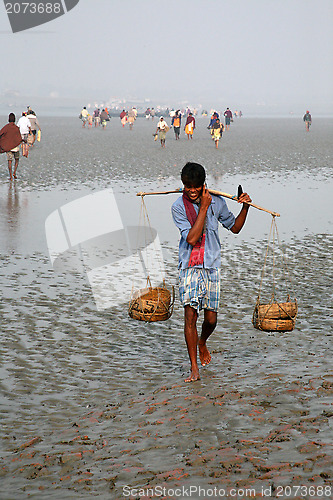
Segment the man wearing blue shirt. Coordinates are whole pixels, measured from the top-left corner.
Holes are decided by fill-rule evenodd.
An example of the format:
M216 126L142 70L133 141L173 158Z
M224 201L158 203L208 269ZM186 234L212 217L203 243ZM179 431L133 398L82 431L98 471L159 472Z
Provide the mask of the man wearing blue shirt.
M207 340L216 327L220 293L220 265L221 261L220 248L221 248L218 231L218 222L234 233L239 233L245 222L251 200L248 194L243 192L237 201L243 204L241 211L236 218L229 210L224 199L219 196L211 195L205 185L206 174L204 168L196 163L187 163L182 170L181 177L184 188L182 197L178 198L172 206L172 217L180 232L179 255L179 287L180 299L184 308L184 333L191 365L191 375L184 381L189 382L199 380L200 376L197 361L197 345L202 366L210 364L211 356L206 345ZM197 324L198 312L204 308L204 318L201 334L198 339Z

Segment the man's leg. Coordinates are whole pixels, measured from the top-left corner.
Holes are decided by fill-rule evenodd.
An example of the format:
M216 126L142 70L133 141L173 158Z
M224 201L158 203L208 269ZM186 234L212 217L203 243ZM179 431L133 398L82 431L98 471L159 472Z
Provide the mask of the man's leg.
M28 147L27 142L23 141L22 144L22 155L26 157L28 157Z
M18 169L19 159L15 159L15 163L14 168L13 177L16 179L17 178L16 173L17 167Z
M198 343L197 326L196 326L198 314L196 310L187 304L184 308L184 318L185 322L184 329L185 338L186 342L191 365L191 373L189 377L184 381L187 382L195 381L200 379L199 371L197 361L197 345Z
M12 180L12 160L8 160L8 167L10 180Z
M204 312L204 321L202 325L202 330L201 335L198 342L200 360L202 365L205 366L209 364L211 360L211 356L206 346L206 342L209 337L213 332L216 326L217 320L217 312L205 309Z

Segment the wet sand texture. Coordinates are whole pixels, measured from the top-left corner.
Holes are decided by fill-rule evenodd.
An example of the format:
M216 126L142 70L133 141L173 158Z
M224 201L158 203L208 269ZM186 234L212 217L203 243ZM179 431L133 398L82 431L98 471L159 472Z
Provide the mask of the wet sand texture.
M253 175L272 186L272 176L279 179L270 196L276 196L277 185L284 186L301 171L310 186L319 175L326 176L332 147L328 138L331 122L313 126L307 137L292 119L283 130L281 121L266 123L248 120L235 125L216 152L207 135L206 124L200 125L190 145L183 140L176 143L170 131L163 154L151 137L151 123L137 122L132 132L134 139L119 143L122 130L117 120L112 119L102 142L102 131L82 131L77 121L45 122L42 141L19 168L18 202L8 198L7 172L2 171L1 205L6 210L1 222L0 259L0 278L2 283L0 360L1 418L0 498L4 500L30 498L123 498L123 488L198 486L209 488L255 488L259 499L262 487L271 487L275 497L277 486L298 485L332 487L332 407L333 385L332 360L332 280L329 271L332 253L332 235L302 228L302 214L294 208L295 228L283 235L299 308L295 331L288 333L269 333L255 330L251 323L262 269L267 224L257 228L257 237L238 239L223 255L222 292L218 325L209 344L212 355L211 365L201 369L201 380L192 384L183 383L189 367L183 335L183 314L177 295L173 315L168 321L149 325L129 318L126 309L97 312L87 280L78 269L58 274L52 269L43 235L43 219L54 209L46 199L58 194L60 205L86 188L105 189L110 179L116 178L135 192L142 188L143 179L157 189L168 164L168 186L175 182L182 164L190 157L211 166L217 177L230 178L240 171L244 180ZM169 256L166 265L168 282L177 285L177 239L167 212L165 225L168 235L162 243ZM47 130L62 147L46 146ZM45 217L33 212L38 203L44 203ZM326 498L318 494L301 498Z

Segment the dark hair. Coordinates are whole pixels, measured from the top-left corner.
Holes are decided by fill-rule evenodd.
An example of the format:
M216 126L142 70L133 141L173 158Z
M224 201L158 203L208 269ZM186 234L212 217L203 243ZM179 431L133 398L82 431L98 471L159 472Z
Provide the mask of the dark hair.
M14 113L11 112L9 115L8 121L11 122L15 122L16 118Z
M198 163L188 162L183 168L181 174L181 179L184 185L187 186L202 187L205 181L206 175L204 167Z

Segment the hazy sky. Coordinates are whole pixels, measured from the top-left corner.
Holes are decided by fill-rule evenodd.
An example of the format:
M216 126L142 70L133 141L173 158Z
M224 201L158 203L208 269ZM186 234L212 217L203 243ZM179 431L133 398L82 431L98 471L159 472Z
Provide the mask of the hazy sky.
M0 93L2 99L4 91L13 90L25 95L59 96L95 100L129 96L174 102L187 100L191 103L224 103L235 109L250 106L277 106L285 111L310 109L313 113L323 111L333 112L333 0L164 0L80 0L79 4L65 15L51 22L24 32L12 34L3 2L0 6L0 37L3 49Z

